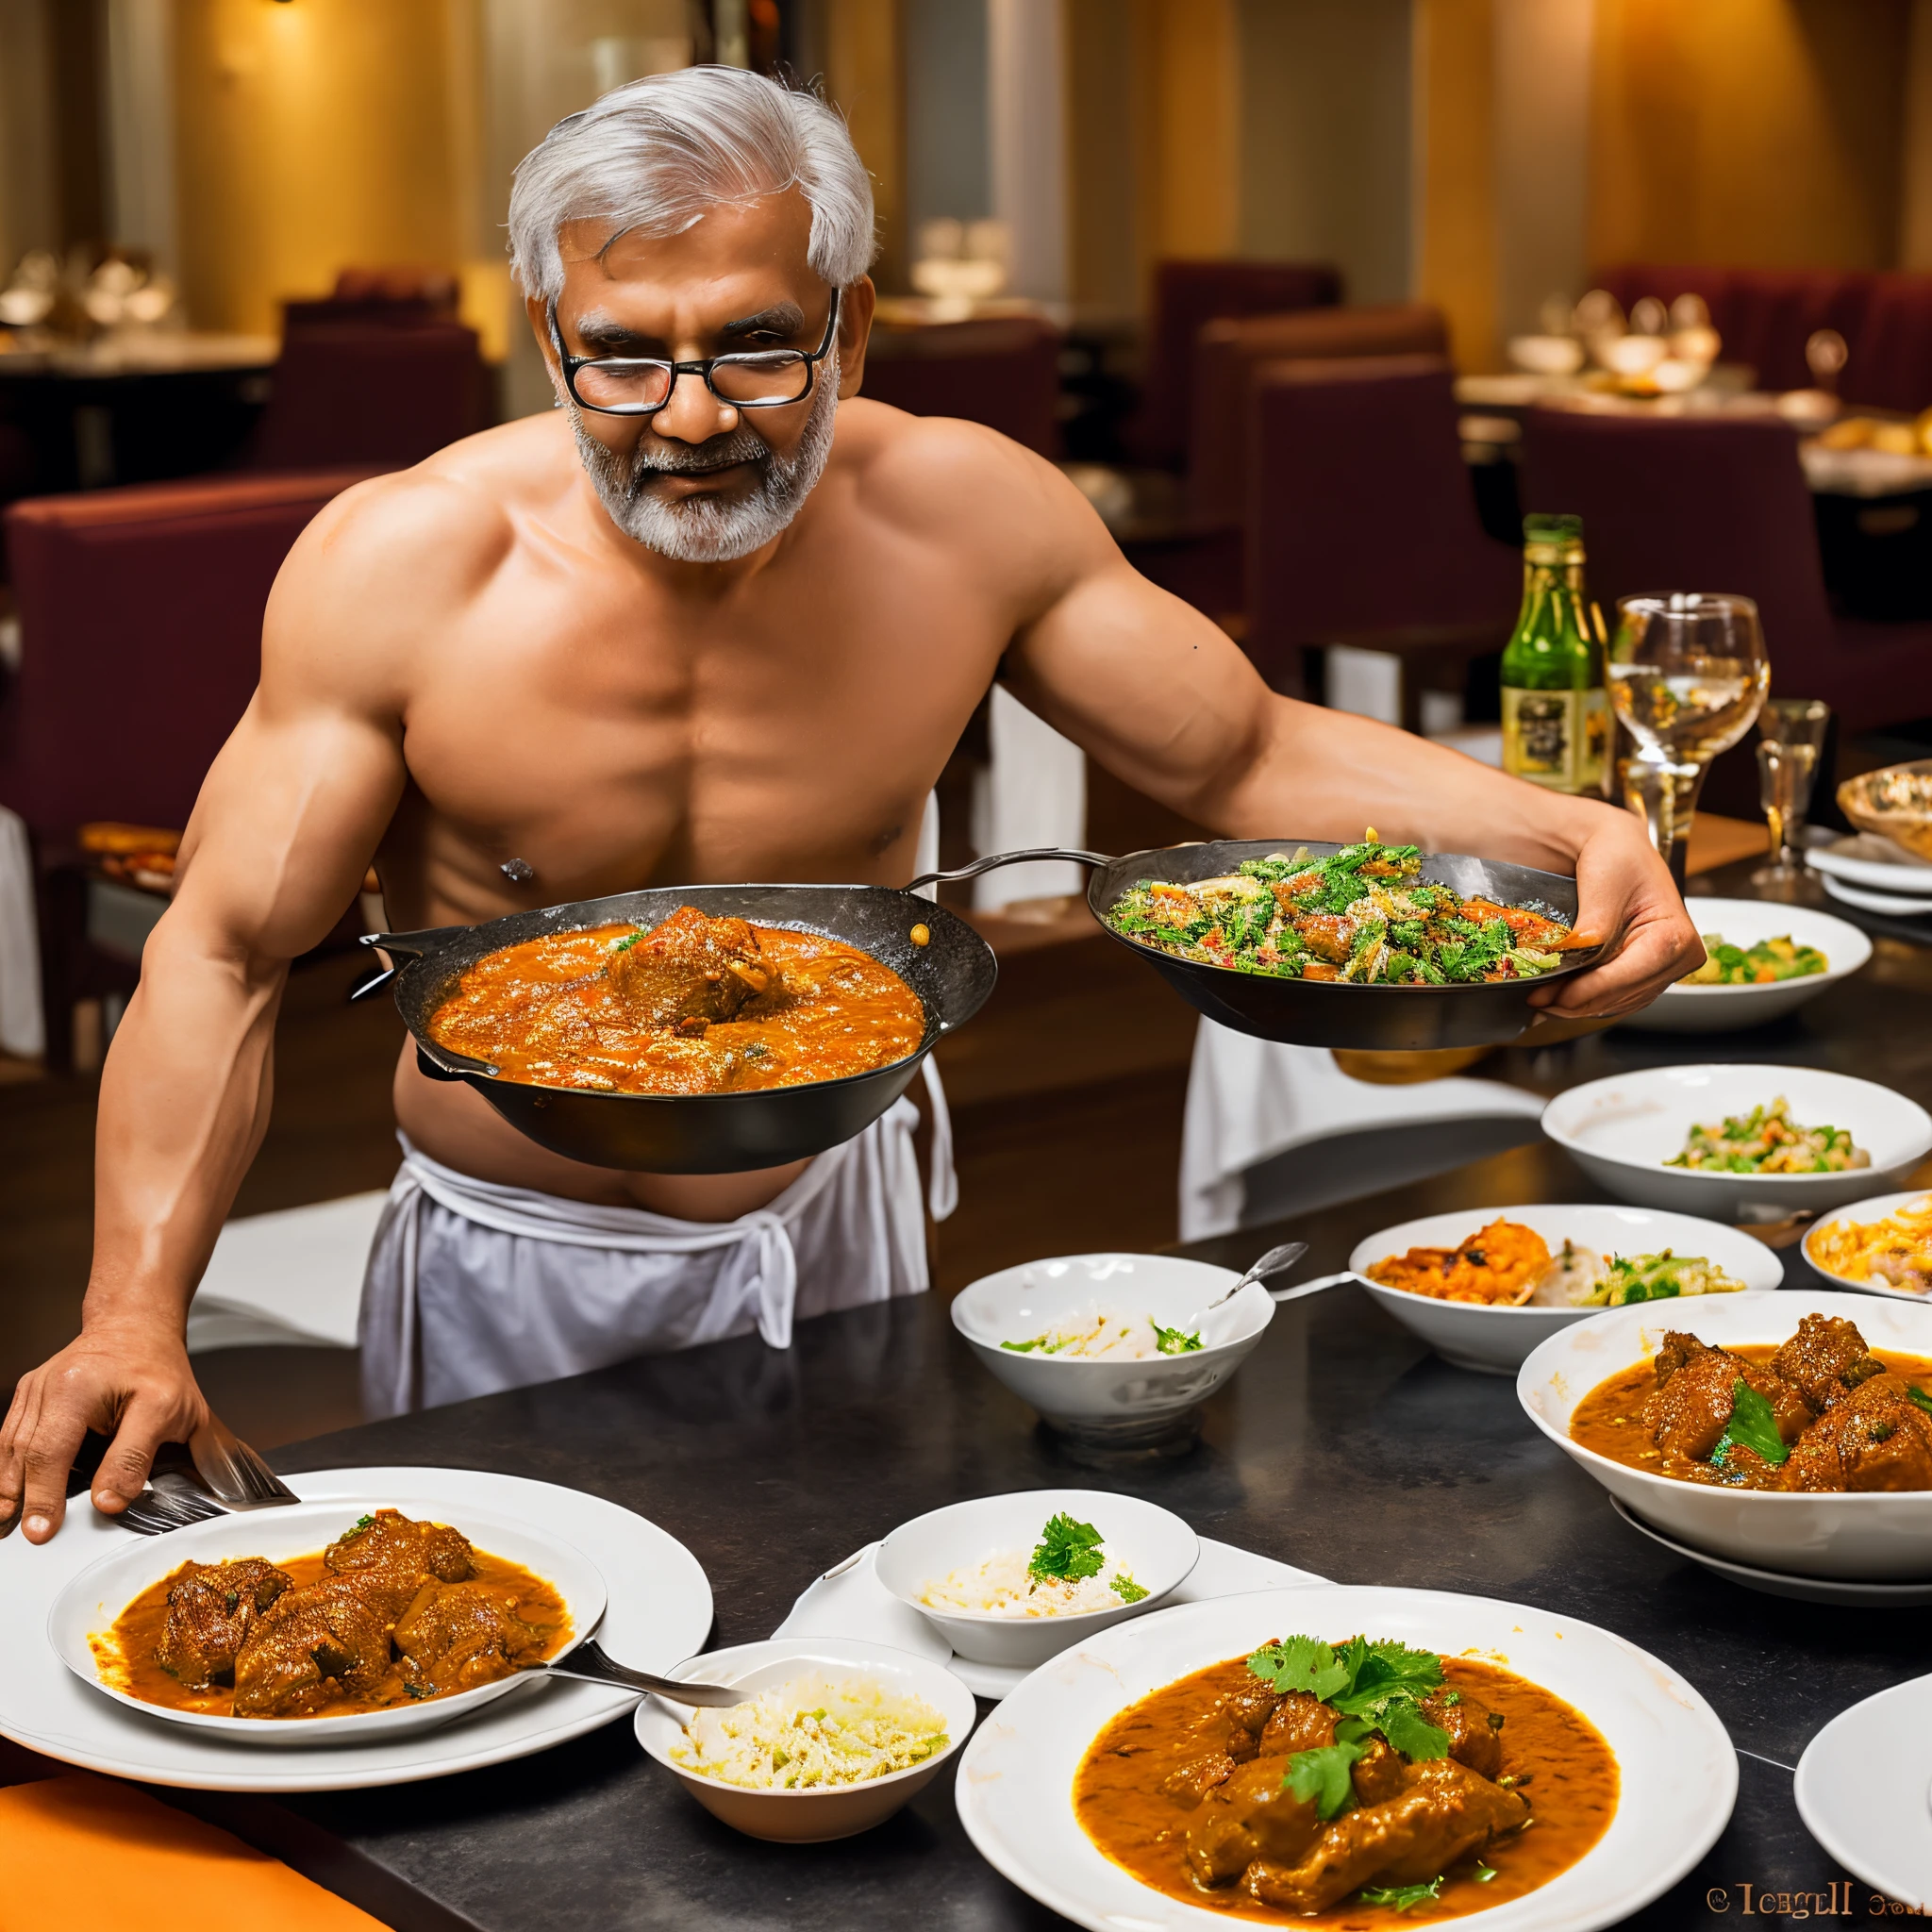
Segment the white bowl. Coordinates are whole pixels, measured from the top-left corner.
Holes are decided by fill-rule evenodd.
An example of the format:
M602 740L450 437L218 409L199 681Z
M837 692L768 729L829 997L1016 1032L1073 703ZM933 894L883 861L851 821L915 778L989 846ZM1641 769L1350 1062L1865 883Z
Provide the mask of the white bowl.
M1444 1358L1457 1366L1492 1374L1514 1374L1533 1350L1562 1327L1607 1312L1601 1307L1500 1307L1440 1300L1367 1279L1367 1268L1417 1246L1451 1248L1499 1217L1530 1227L1556 1252L1566 1238L1594 1252L1631 1256L1671 1249L1680 1255L1702 1256L1756 1290L1775 1290L1783 1280L1782 1262L1763 1243L1733 1227L1684 1215L1629 1207L1533 1204L1457 1210L1394 1225L1362 1241L1350 1256L1350 1268L1377 1303ZM1677 1306L1695 1307L1706 1298L1692 1298Z
M1806 1260L1822 1275L1838 1288L1860 1294L1890 1298L1924 1307L1932 1301L1925 1293L1878 1281L1855 1280L1827 1268L1820 1258L1817 1243L1827 1229L1842 1224L1876 1223L1907 1204L1926 1202L1932 1195L1923 1188L1862 1199L1823 1220L1807 1232L1802 1248Z
M1731 1031L1764 1024L1793 1010L1833 984L1859 970L1871 958L1872 942L1860 929L1845 921L1809 908L1755 900L1691 897L1684 905L1700 934L1718 933L1728 943L1745 947L1784 935L1824 953L1828 969L1816 974L1771 984L1748 986L1672 986L1648 1007L1625 1018L1622 1024L1644 1030L1673 1032Z
M1827 894L1859 909L1885 916L1903 919L1918 918L1932 912L1932 898L1901 896L1896 893L1864 886L1855 886L1837 876L1827 874L1823 881Z
M472 1690L381 1711L291 1720L242 1718L173 1709L134 1698L100 1679L89 1635L107 1632L131 1600L190 1560L206 1563L259 1556L273 1562L318 1551L344 1533L365 1513L391 1507L410 1517L453 1524L481 1550L524 1566L554 1585L571 1612L572 1636L554 1655L561 1658L592 1633L604 1614L607 1591L598 1568L576 1548L539 1527L477 1509L384 1494L351 1500L297 1504L219 1517L154 1538L138 1539L76 1574L57 1594L48 1609L47 1638L63 1663L87 1684L146 1719L211 1731L226 1741L287 1747L380 1742L445 1724L537 1679L523 1673Z
M1448 1922L1419 1914L1420 1923L1513 1932L1585 1932L1624 1923L1688 1874L1717 1840L1731 1813L1738 1784L1738 1758L1721 1722L1694 1687L1668 1666L1613 1633L1571 1617L1474 1596L1406 1589L1324 1586L1255 1592L1180 1606L1082 1645L1029 1676L983 1724L961 1759L954 1791L961 1822L974 1845L995 1869L1046 1907L1091 1932L1202 1932L1257 1924L1217 1901L1197 1906L1152 1890L1106 1857L1081 1828L1072 1802L1074 1777L1094 1737L1126 1707L1184 1675L1296 1632L1338 1641L1357 1633L1493 1661L1571 1704L1598 1730L1618 1761L1617 1807L1603 1837L1573 1865L1526 1896ZM1271 1914L1276 1924L1359 1923L1358 1915L1338 1908L1308 1922Z
M713 1815L747 1836L778 1842L814 1842L849 1837L881 1824L908 1803L963 1744L977 1718L974 1693L943 1665L884 1645L841 1639L801 1636L736 1646L691 1657L662 1674L682 1680L742 1687L747 1698L815 1670L833 1679L863 1676L927 1703L943 1716L949 1740L944 1749L916 1766L858 1784L800 1790L766 1790L742 1788L698 1774L669 1756L687 1721L688 1707L674 1707L658 1695L645 1698L637 1707L634 1731L644 1752L665 1768Z
M1054 1257L1003 1270L969 1285L951 1303L952 1322L989 1371L1054 1426L1084 1438L1122 1444L1169 1431L1232 1374L1258 1341L1274 1316L1274 1305L1264 1286L1252 1283L1210 1318L1200 1351L1137 1361L1072 1359L1017 1353L1000 1344L1030 1339L1098 1303L1129 1313L1146 1312L1165 1327L1186 1323L1240 1279L1234 1272L1170 1256L1109 1253Z
M891 1532L877 1551L874 1573L886 1589L926 1619L958 1656L974 1661L1031 1669L1105 1627L1153 1610L1187 1578L1199 1559L1198 1539L1182 1518L1139 1498L1107 1491L1056 1489L1015 1492L952 1505L913 1519ZM1017 1618L927 1605L920 1596L926 1585L1006 1551L1033 1551L1049 1518L1062 1512L1096 1527L1105 1553L1148 1592L1142 1600L1098 1611L1034 1618Z
M1626 1201L1736 1223L1781 1218L1799 1210L1823 1211L1902 1183L1932 1146L1932 1116L1911 1100L1875 1083L1808 1068L1754 1064L1706 1064L1657 1068L1614 1075L1569 1090L1550 1102L1542 1116L1542 1129L1601 1186ZM1741 1114L1781 1096L1789 1100L1794 1121L1806 1126L1828 1124L1851 1130L1856 1145L1871 1155L1870 1167L1823 1174L1737 1174L1669 1167L1664 1162L1682 1150L1690 1126Z
M1626 1507L1682 1543L1758 1569L1813 1577L1907 1582L1932 1576L1932 1491L1840 1494L1740 1491L1664 1477L1606 1457L1572 1441L1568 1430L1575 1407L1607 1378L1653 1356L1668 1329L1688 1330L1710 1345L1780 1344L1794 1333L1803 1316L1815 1313L1851 1319L1874 1350L1932 1356L1932 1308L1840 1293L1788 1291L1643 1305L1614 1310L1550 1338L1532 1354L1518 1375L1517 1391L1524 1407L1541 1431Z

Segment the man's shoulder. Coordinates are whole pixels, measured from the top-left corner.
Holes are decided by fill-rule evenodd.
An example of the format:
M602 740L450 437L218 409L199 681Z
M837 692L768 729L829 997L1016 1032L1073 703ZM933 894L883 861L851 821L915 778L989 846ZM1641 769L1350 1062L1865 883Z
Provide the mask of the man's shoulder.
M1052 466L1023 445L986 425L958 418L915 415L860 395L840 405L840 438L835 457L868 494L915 513L928 508L959 508L962 491L974 498L987 491L1053 492L1053 485L1060 480Z

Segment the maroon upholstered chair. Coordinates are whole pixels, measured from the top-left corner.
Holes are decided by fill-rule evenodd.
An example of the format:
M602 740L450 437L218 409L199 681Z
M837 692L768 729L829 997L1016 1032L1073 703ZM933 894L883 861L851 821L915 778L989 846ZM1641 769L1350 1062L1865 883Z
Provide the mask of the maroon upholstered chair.
M1342 642L1396 652L1409 661L1413 682L1503 645L1520 602L1521 564L1516 552L1483 534L1460 448L1451 367L1441 357L1416 357L1266 364L1257 378L1249 464L1247 650L1273 688L1298 693L1306 647Z
M1247 459L1253 385L1261 368L1281 361L1415 355L1446 356L1448 347L1447 326L1441 310L1427 304L1404 304L1314 308L1282 314L1209 321L1199 332L1193 361L1193 403L1190 426L1188 490L1191 509L1205 522L1233 525L1241 521L1247 502Z
M1591 592L1611 620L1615 598L1642 591L1740 591L1758 602L1776 692L1824 699L1838 712L1843 728L1856 732L1932 714L1932 625L1863 622L1836 618L1826 600L1813 510L1791 430L1776 420L1677 418L1591 413L1546 408L1531 411L1525 431L1523 481L1524 508L1582 515Z
M1201 331L1209 322L1334 306L1343 299L1340 271L1326 264L1217 259L1162 261L1157 266L1141 408L1126 432L1131 454L1141 464L1179 470L1188 455L1195 347Z
M245 467L261 472L355 466L406 467L488 425L488 381L475 332L457 321L421 314L407 325L370 321L301 323L289 327L272 379L272 391Z
M904 328L874 326L868 344L862 386L863 394L917 415L956 416L988 425L1048 458L1058 455L1058 332L1042 320L1016 317Z

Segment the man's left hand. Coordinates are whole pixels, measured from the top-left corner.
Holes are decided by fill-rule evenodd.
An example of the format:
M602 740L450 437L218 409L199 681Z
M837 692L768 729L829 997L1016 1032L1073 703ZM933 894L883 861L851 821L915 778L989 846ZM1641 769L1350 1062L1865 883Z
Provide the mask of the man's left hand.
M1704 961L1704 948L1665 863L1656 855L1643 824L1631 813L1608 810L1591 815L1596 823L1575 858L1580 908L1574 930L1614 943L1616 950L1590 972L1533 994L1531 1002L1554 1019L1612 1018L1641 1008Z

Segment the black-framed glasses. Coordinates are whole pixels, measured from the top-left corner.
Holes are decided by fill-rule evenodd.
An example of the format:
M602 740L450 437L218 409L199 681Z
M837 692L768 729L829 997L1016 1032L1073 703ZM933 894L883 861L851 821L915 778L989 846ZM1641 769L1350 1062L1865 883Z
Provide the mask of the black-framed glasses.
M554 300L547 308L550 327L568 391L580 406L594 412L624 416L653 415L669 404L680 375L700 375L712 396L735 408L782 407L802 401L812 391L818 364L832 351L838 323L840 291L834 289L824 337L816 352L786 349L735 353L709 358L679 362L649 358L572 356L563 345Z

